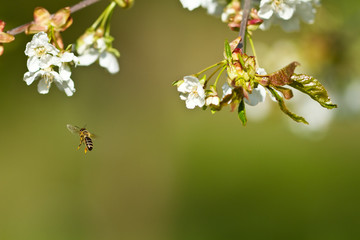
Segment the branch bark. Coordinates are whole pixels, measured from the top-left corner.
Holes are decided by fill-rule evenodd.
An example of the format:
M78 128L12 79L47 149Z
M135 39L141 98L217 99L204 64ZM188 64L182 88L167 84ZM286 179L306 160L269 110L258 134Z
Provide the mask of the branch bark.
M239 37L240 35L241 39L236 48L240 48L243 52L245 37L246 29L251 7L251 0L244 0L243 14L241 23L239 33Z

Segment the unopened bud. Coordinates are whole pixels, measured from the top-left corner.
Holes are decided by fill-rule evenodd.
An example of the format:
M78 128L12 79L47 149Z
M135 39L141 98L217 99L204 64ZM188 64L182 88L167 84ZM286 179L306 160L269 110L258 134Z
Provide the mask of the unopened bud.
M128 8L132 7L133 3L134 5L134 0L113 0L122 8Z

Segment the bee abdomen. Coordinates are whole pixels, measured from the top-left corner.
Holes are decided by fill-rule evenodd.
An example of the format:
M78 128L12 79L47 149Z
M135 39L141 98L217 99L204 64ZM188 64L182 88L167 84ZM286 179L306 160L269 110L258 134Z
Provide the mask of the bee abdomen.
M91 138L87 137L85 137L85 143L89 151L91 151L93 148L93 143Z

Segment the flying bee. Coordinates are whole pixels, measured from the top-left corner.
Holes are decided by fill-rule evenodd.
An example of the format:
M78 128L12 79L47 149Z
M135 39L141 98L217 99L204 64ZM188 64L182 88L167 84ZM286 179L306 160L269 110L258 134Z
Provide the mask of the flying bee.
M85 153L86 155L87 151L91 151L93 148L93 143L92 138L95 138L95 135L91 134L89 131L84 128L76 127L78 126L73 126L69 124L67 124L67 127L69 131L75 134L79 134L80 138L80 143L77 149L79 149L84 142L85 148Z

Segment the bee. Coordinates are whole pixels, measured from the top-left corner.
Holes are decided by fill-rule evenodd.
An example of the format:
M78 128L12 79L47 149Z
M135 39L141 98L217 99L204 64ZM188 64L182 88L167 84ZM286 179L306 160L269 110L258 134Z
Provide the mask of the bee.
M75 134L79 134L80 138L80 143L77 149L79 149L84 142L85 148L85 153L86 155L87 151L91 151L93 148L93 143L92 138L95 138L95 135L91 134L89 131L84 128L76 127L78 126L73 126L69 124L67 124L67 127L69 131Z

